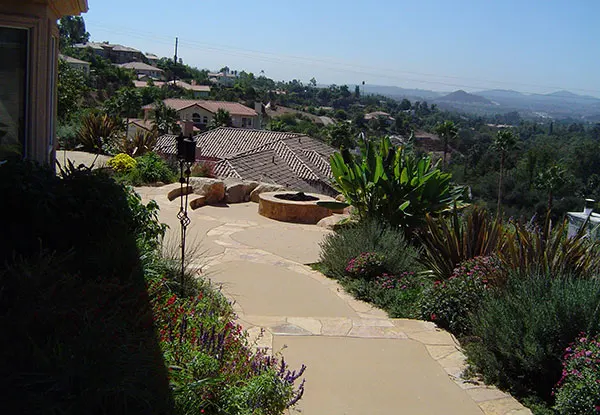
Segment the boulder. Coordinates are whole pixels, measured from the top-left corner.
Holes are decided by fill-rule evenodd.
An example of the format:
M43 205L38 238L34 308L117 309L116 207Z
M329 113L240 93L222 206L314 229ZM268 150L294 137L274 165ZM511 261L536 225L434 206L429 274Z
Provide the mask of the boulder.
M225 192L225 203L239 203L248 202L250 199L250 194L260 183L253 181L235 181L228 179L230 180L225 180L226 189Z
M268 192L280 191L285 190L285 187L279 185L273 184L264 183L260 183L250 194L250 200L253 202L258 203L259 201L259 196L261 193Z
M350 217L350 215L344 214L334 214L334 215L326 217L320 220L317 224L317 226L322 227L328 229L334 230L341 221L348 221Z
M179 186L170 191L169 191L167 196L170 201L174 200L182 195L190 194L194 192L192 186L189 186L185 185L182 187Z
M225 185L223 181L218 179L199 177L190 178L190 184L192 187L194 193L205 197L205 204L213 204L218 203L223 201L225 197Z
M192 210L194 210L205 205L206 203L206 199L204 196L200 196L190 201L190 206Z

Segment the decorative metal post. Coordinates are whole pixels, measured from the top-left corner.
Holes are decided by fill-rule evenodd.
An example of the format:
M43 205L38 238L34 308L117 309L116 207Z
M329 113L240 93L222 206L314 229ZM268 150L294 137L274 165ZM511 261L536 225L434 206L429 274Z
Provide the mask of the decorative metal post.
M185 262L186 236L187 228L191 222L188 213L188 189L191 172L191 167L195 160L195 155L196 143L192 136L185 138L181 133L177 138L177 156L179 161L180 173L180 209L177 216L180 221L181 227L181 274L180 278L181 290L181 294L184 295L185 277Z

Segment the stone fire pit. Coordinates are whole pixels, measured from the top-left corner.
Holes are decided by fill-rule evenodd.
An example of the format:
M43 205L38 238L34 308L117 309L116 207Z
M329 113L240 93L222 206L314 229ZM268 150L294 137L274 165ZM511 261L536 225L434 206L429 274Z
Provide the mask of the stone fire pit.
M313 193L285 192L280 191L278 192L268 192L259 194L259 214L266 217L277 220L287 222L310 224L315 224L325 217L331 216L334 212L327 208L317 205L317 201L322 201L335 202L335 199L328 196Z

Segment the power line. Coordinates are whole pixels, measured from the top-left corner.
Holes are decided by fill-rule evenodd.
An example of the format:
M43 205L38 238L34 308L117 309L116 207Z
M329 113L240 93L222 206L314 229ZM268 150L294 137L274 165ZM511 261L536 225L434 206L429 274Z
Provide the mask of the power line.
M461 88L478 89L487 87L464 83L446 82L427 79L418 79L397 75L404 74L447 79L463 80L480 83L511 85L518 85L539 88L561 90L566 89L577 91L600 94L599 90L576 88L568 88L544 85L479 79L399 70L383 70L377 67L330 60L319 58L273 53L249 49L185 39L180 39L181 45L193 50L214 52L225 55L248 58L276 64L287 63L301 64L307 66L316 66L342 73L351 73L363 76L370 76L395 80L416 82L424 84L430 84ZM151 39L155 43L171 44L172 38L151 32L147 32L119 27L96 26L95 28L112 34L116 33L147 40Z

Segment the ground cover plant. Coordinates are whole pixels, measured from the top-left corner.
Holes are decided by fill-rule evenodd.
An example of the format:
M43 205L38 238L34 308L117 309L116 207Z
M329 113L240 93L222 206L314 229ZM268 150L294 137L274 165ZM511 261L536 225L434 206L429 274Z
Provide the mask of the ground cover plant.
M166 184L174 182L177 177L176 173L170 165L156 153L152 152L148 152L143 155L135 158L123 153L118 154L109 160L108 164L115 172L115 177L117 181L133 186L137 186L160 183Z

